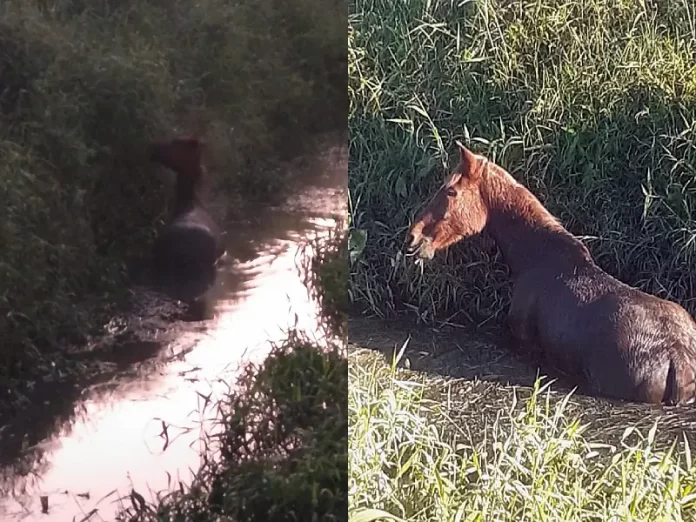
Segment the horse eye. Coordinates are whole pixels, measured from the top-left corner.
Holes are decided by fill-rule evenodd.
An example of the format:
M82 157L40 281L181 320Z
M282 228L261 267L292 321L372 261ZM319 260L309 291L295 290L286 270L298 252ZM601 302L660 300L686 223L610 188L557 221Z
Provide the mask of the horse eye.
M455 189L450 187L450 188L447 189L447 196L450 197L456 197L457 195L457 193Z

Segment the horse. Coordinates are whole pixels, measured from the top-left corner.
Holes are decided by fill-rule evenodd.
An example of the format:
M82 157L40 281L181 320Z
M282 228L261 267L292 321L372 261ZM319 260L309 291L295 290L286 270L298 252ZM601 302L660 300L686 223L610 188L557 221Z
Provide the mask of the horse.
M494 240L513 279L513 292L506 322L516 349L546 361L573 380L579 389L593 395L628 401L671 405L692 403L696 394L696 322L684 308L673 302L645 293L618 280L599 267L584 244L567 230L541 203L534 195L508 172L482 155L476 154L457 141L459 163L410 227L408 252L425 260L432 259L436 253L466 238L485 232Z
M157 283L167 288L167 293L182 301L194 301L215 282L218 261L224 257L226 253L220 229L206 209L201 198L200 191L206 176L206 170L202 164L203 142L195 137L185 136L172 139L155 141L148 147L148 155L151 160L173 171L176 175L174 202L170 219L155 241L153 252L153 270Z

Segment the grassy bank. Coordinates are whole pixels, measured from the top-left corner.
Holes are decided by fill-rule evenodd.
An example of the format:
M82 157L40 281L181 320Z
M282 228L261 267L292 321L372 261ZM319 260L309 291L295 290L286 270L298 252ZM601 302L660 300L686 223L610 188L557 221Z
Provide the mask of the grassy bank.
M347 417L346 398L348 386L347 360L336 346L325 352L295 332L290 332L286 341L274 347L268 358L260 365L249 365L235 384L235 388L225 400L211 407L221 411L220 437L209 440L210 457L196 473L194 483L162 497L158 502L148 504L138 492L131 493L132 506L119 515L118 520L139 521L167 521L242 520L260 522L290 522L300 520L346 521L347 505Z
M349 462L350 520L415 521L605 521L654 520L674 522L692 520L696 517L696 470L688 445L655 446L657 426L642 432L628 430L617 444L594 443L590 435L594 429L577 409L570 406L569 397L552 396L541 384L521 398L508 388L508 402L502 409L485 407L469 394L456 392L457 386L386 366L381 357L366 356L357 351L349 355Z
M205 0L123 2L60 0L8 0L0 5L0 267L0 376L7 375L10 368L35 369L52 349L104 323L90 298L109 302L126 280L126 263L148 252L154 229L165 213L168 192L145 157L145 148L152 137L177 132L203 134L210 144L210 166L215 178L215 191L236 198L275 195L285 190L289 176L271 165L299 152L311 134L345 126L345 5L340 1L303 0L289 4L284 2Z
M696 313L696 271L692 270L696 241L696 187L693 182L696 163L696 11L691 3L675 0L652 2L633 0L524 1L482 0L460 3L425 1L351 0L349 10L350 188L353 226L366 231L368 239L362 257L351 272L351 292L360 305L384 314L401 308L416 307L422 318L445 317L478 321L499 317L509 298L508 272L498 261L496 251L482 240L456 246L430 264L421 276L400 254L407 225L442 179L456 139L470 138L470 145L502 165L526 185L576 234L583 236L600 265L623 280L658 295L671 297Z
M309 242L315 256L301 267L307 288L320 304L319 334L327 335L328 344L324 348L297 331L289 331L286 341L273 347L267 359L261 364L248 364L224 400L210 407L219 413L218 436L211 436L206 440L209 451L192 484L167 495L154 504L133 502L133 507L121 512L119 520L140 521L169 521L239 520L263 522L330 521L346 520L348 505L347 407L348 369L345 347L347 261L345 253L347 243L342 225L328 238Z

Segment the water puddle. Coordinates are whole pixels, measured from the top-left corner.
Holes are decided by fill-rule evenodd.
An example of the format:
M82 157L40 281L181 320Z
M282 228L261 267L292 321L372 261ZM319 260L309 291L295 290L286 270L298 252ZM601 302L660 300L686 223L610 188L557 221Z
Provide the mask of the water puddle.
M138 374L86 390L76 405L74 418L38 445L24 450L33 455L30 466L20 460L0 473L0 520L21 521L112 520L132 488L152 500L155 492L177 487L179 479L186 484L200 464L201 434L211 429L215 411L204 408L227 390L240 366L247 361L261 362L270 349L270 343L282 341L293 326L310 336L317 333L316 304L310 298L298 269L298 260L307 253L302 241L316 234L325 234L336 224L333 216L346 214L347 150L339 146L319 156L311 170L322 174L307 182L306 188L283 207L260 211L240 225L229 227L227 241L231 259L220 269L212 318L202 323L182 323L168 326L177 329L176 339L160 349L159 364L144 366ZM48 513L42 513L41 496L48 496Z

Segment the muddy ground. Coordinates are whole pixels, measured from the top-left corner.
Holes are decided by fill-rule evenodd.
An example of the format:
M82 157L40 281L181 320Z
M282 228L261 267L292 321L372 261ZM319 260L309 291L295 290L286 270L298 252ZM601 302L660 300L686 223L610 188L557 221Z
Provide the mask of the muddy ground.
M348 347L350 363L368 366L372 364L388 365L392 363L394 351L399 351L408 339L407 345L399 367L399 377L406 379L415 379L427 383L427 397L448 402L451 415L461 427L489 426L501 410L509 409L515 394L520 398L528 397L531 392L537 373L558 379L551 387L552 402L562 400L572 389L571 384L550 370L511 352L505 345L511 341L503 328L478 329L473 327L444 326L436 329L417 324L410 316L395 320L352 316L349 320L349 340ZM657 443L664 448L677 438L688 437L691 447L696 447L696 407L664 407L615 401L592 397L576 390L569 402L568 415L581 417L583 421L590 423L587 434L588 439L594 442L618 444L627 426L637 426L645 435L658 418Z

